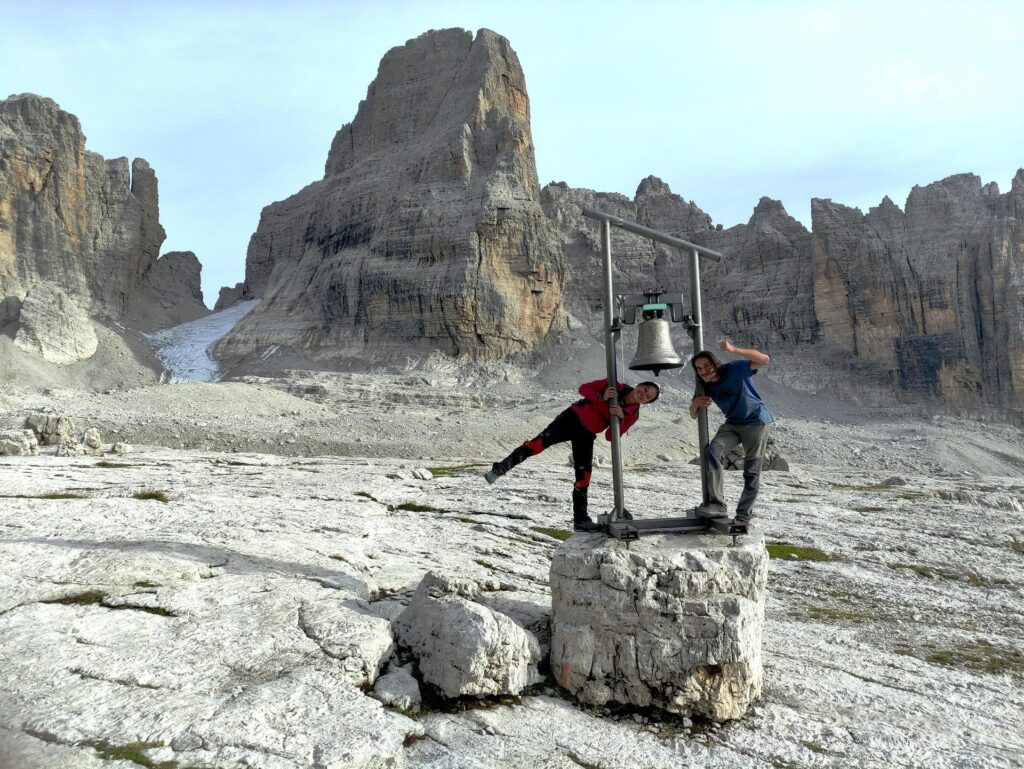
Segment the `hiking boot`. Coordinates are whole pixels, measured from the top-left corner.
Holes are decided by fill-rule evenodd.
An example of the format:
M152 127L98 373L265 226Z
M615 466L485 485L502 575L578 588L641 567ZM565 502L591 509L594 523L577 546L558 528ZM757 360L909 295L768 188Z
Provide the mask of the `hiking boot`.
M484 474L484 478L488 484L492 484L505 474L505 472L498 463L494 463L491 469Z
M600 531L603 529L602 525L596 522L588 515L584 515L583 517L574 519L573 525L574 531L583 532L593 532Z
M711 501L696 508L696 513L698 517L709 518L715 518L727 516L727 508L723 503L715 501Z

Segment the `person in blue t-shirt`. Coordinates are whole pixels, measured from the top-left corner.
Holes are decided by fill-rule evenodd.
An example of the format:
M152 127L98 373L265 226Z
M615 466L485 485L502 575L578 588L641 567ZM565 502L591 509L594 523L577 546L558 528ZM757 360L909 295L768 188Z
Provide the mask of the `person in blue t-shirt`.
M760 472L773 416L753 386L752 377L771 361L769 356L757 350L740 348L724 340L719 346L725 352L740 356L741 360L722 363L709 351L700 351L694 355L691 362L703 390L703 394L698 390L691 402L689 410L691 418L696 418L699 408L709 406L713 401L727 418L708 445L705 456L709 493L709 500L698 508L698 514L707 517L726 516L723 487L723 459L736 446L741 443L745 453L743 468L744 488L737 505L735 518L736 522L748 522L752 516L752 508L758 493Z

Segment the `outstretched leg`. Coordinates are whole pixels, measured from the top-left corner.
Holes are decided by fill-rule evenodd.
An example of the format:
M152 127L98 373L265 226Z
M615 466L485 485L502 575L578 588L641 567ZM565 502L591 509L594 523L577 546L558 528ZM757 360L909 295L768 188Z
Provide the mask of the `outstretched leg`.
M490 470L484 476L488 483L493 483L512 469L530 457L540 453L549 446L572 439L572 422L579 422L571 410L565 410L537 436L525 442L510 453L506 458L499 462L495 462Z

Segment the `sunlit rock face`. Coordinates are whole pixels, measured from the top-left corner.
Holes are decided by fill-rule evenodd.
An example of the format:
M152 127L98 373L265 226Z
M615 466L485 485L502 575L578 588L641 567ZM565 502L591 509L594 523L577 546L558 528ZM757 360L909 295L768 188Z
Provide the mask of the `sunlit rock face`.
M15 344L24 351L34 353L48 362L65 365L89 358L96 352L98 344L97 336L88 318L72 299L57 287L46 282L41 282L34 285L26 295L20 311L20 325L15 337Z
M534 351L559 324L562 290L561 253L554 228L541 211L525 81L516 55L505 39L486 29L476 34L452 29L429 32L387 52L354 120L338 131L328 155L324 178L285 200L266 207L248 249L243 297L263 296L263 303L218 347L218 356L244 355L277 344L322 357L372 356L385 359L399 352L440 352L488 359Z
M983 186L977 176L964 173L911 191L904 212L887 198L866 213L825 200L812 200L814 303L823 341L857 359L871 361L887 373L893 384L907 391L938 395L957 405L972 406L988 402L1021 410L1024 402L1024 171L1018 171L1009 193L1000 195L995 183Z
M125 311L133 292L156 259L165 234L158 220L157 178L145 159L107 159L85 149L85 138L78 119L50 99L27 93L0 100L0 301L8 297L23 298L28 289L43 279L59 288L92 315L118 317Z
M96 340L78 338L90 335L79 315L120 320L123 324L146 331L197 318L208 313L202 298L199 260L190 252L173 252L157 258L166 234L159 222L157 176L144 159L107 159L85 149L86 140L78 119L51 100L31 93L0 100L0 327L21 320L22 347L52 362L67 363L89 357L96 348ZM39 314L25 319L23 303L31 291L46 299L45 315L54 330L64 326L76 330L65 343L51 333L49 342L36 340Z

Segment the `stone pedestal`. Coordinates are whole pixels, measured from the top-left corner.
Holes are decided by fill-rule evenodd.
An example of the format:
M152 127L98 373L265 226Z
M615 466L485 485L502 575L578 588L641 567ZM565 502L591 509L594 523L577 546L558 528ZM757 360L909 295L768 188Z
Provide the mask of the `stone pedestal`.
M552 621L551 668L559 684L586 704L603 705L611 701L641 707L653 706L674 713L701 715L717 721L740 718L762 691L761 647L768 559L762 536L756 530L733 546L729 537L702 535L649 535L628 544L599 534L576 534L557 549L551 565Z

